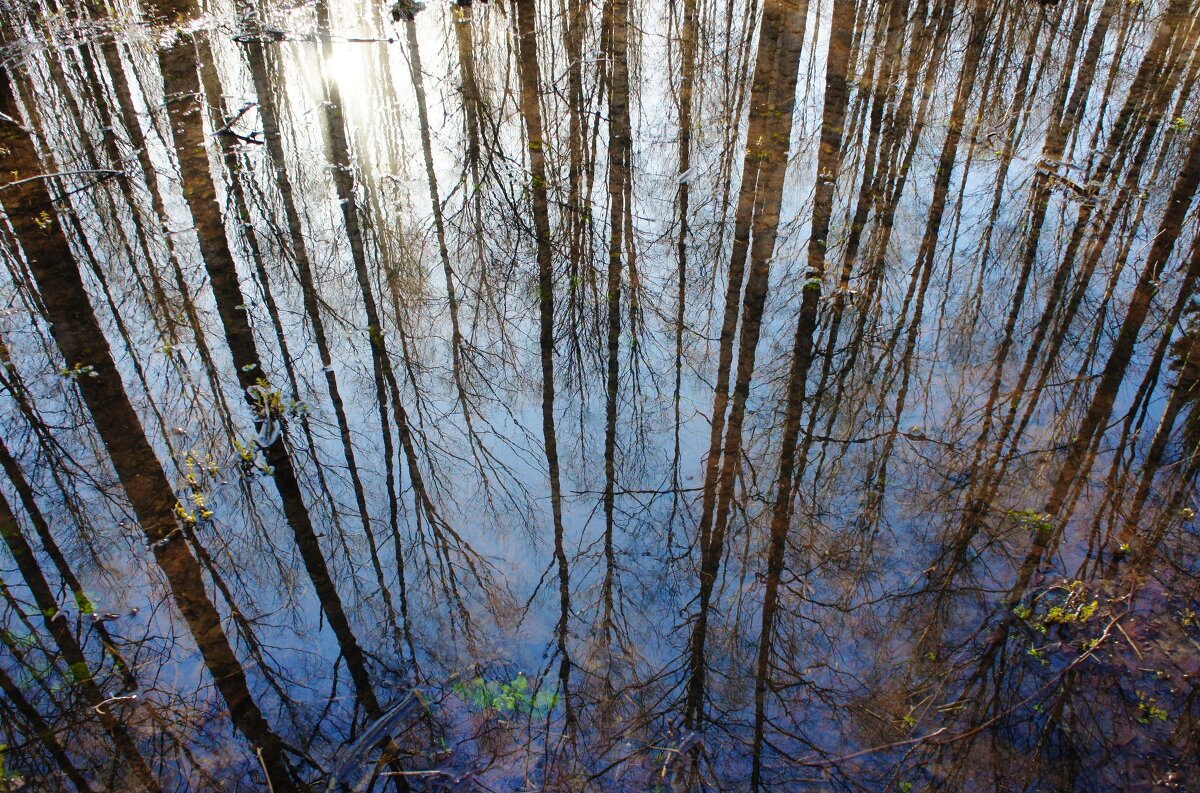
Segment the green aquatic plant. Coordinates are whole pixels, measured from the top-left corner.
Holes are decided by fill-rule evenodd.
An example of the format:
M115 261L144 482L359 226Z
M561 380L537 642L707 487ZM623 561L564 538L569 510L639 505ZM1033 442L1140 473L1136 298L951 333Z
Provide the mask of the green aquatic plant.
M1087 622L1095 615L1100 605L1097 599L1088 599L1085 583L1076 579L1064 579L1062 583L1050 587L1030 604L1019 604L1013 607L1013 615L1044 633L1048 625L1081 625ZM1054 605L1050 605L1044 615L1039 617L1035 613L1038 603L1049 595L1056 595L1062 598L1062 602Z
M1139 714L1137 719L1139 723L1148 724L1153 720L1164 721L1168 721L1169 715L1166 709L1159 707L1154 704L1157 700L1146 696L1143 692L1138 692L1138 710Z
M79 379L85 376L92 378L98 378L99 374L93 366L76 363L73 367L60 369L59 373L62 377Z
M558 704L558 692L544 689L531 689L529 681L523 673L519 673L511 682L487 680L482 677L454 684L452 691L465 701L471 710L480 712L492 710L505 714L518 714L539 717L547 715Z
M1051 607L1047 613L1044 621L1049 624L1059 624L1082 623L1087 622L1095 613L1099 605L1098 600L1093 600L1089 603L1083 604L1057 606Z
M1037 532L1042 532L1049 531L1054 527L1050 515L1033 510L1026 509L1024 510L1008 510L1007 515L1015 520L1018 525L1030 531Z

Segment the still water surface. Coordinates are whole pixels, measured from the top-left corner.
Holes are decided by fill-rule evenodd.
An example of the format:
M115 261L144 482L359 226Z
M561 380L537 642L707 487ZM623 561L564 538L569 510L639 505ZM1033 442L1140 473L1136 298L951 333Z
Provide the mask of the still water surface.
M1200 472L1200 255L1193 206L1200 178L1200 18L1193 0L671 0L311 2L52 0L3 4L0 116L0 326L1 790L903 791L1189 789L1200 771L1197 476Z

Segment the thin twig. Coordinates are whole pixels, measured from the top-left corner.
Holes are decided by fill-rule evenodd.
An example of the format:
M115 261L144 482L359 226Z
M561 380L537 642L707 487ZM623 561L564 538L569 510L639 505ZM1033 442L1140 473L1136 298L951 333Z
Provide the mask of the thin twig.
M89 170L68 171L37 175L17 180L0 185L0 190L5 189L29 182L41 180L49 178L59 177L97 174L105 176L122 176L126 175L124 170L104 169L87 169Z
M263 771L269 793L274 793L274 788L268 771L262 756L262 751L260 747L255 747L255 752L258 760Z

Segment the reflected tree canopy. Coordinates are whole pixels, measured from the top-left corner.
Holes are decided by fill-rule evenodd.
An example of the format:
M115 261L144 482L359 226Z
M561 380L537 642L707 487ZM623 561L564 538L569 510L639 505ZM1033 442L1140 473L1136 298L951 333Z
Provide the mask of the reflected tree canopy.
M445 0L257 2L253 0L0 0L0 791L400 791L1189 790L1200 771L1200 227L1200 8L1195 0Z

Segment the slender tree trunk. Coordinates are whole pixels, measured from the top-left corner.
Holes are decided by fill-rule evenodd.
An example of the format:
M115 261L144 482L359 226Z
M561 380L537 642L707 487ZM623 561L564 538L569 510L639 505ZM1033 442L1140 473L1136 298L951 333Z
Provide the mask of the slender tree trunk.
M0 465L13 487L45 553L50 559L58 575L71 591L76 603L82 608L91 603L81 583L72 569L52 533L49 524L37 502L33 489L20 467L10 453L4 441L0 438ZM103 622L98 622L91 627L100 639L126 684L132 686L137 682L128 663L120 652Z
M608 61L607 80L609 100L608 146L609 239L606 297L608 315L605 389L604 484L603 506L605 525L603 543L605 570L602 586L602 643L607 651L614 629L614 611L613 594L616 565L614 544L617 437L617 415L620 382L619 378L622 272L624 259L626 220L631 208L627 205L631 175L632 134L629 106L628 40L629 6L627 0L606 0L603 17L604 21L603 44Z
M0 689L8 700L27 722L39 740L54 759L63 773L81 793L89 793L93 789L83 775L70 759L63 746L56 737L54 729L44 720L33 704L29 702L20 686L0 667Z
M719 370L713 412L713 426L699 529L701 560L698 610L690 639L685 721L693 730L703 726L706 683L706 647L710 602L724 551L724 542L737 473L741 465L741 433L768 286L769 268L775 245L792 132L796 88L808 14L808 0L770 0L764 4L762 26L751 99L751 116L738 206L719 366L725 369L724 384ZM741 275L748 254L751 264L742 307L742 322L737 373L731 401L726 394ZM721 443L721 418L732 400L723 447ZM845 71L841 71L841 86L844 100ZM840 0L848 6L852 17L853 1ZM716 517L709 514L716 501Z
M442 201L435 169L420 50L415 21L409 20L404 24L410 60L410 73L417 101L419 131L439 257L442 265L451 330L452 377L461 414L479 464L484 465L477 447L482 443L474 427L471 405L464 379L468 362L464 353L465 343L461 329L459 313L460 303L455 283L457 279L450 257L442 208ZM456 30L464 30L469 37L469 24L455 21ZM478 159L478 141L473 139L472 145L476 148L473 158ZM472 93L477 93L477 88L471 88ZM468 104L473 104L473 99L467 99ZM467 43L468 58L471 49Z
M232 420L202 323L189 292L175 246L175 235L168 225L168 217L158 170L151 157L149 143L144 133L137 113L131 85L122 63L120 52L116 41L106 40L98 44L108 78L112 83L119 115L147 186L154 218L162 235L170 268L184 313L224 426L232 433ZM90 0L93 14L99 19L107 17L107 8ZM174 306L168 306L164 309L173 316L170 322L174 323Z
M1052 486L1044 510L1056 524L1052 529L1037 532L1017 580L1008 597L1009 604L1019 601L1042 558L1057 543L1065 529L1063 511L1070 508L1068 497L1074 485L1087 477L1095 458L1090 449L1103 433L1104 423L1110 415L1132 356L1137 337L1149 313L1162 273L1182 231L1184 221L1200 181L1200 134L1194 134L1181 171L1175 183L1144 266L1134 287L1125 317L1118 331L1082 422L1067 448L1066 457ZM1195 246L1185 274L1186 279L1200 278L1200 246Z
M539 288L539 342L542 382L541 403L543 439L550 486L555 559L558 567L560 613L556 630L559 660L559 679L567 709L568 724L573 722L569 693L571 662L567 645L570 609L570 581L564 534L560 472L554 410L554 277L542 117L540 102L540 69L535 21L536 7L534 0L512 0L520 87L520 107L527 143L530 171L530 187Z
M38 213L55 211L50 196L40 179L9 187L4 197L12 226L22 243L67 370L82 373L75 378L85 405L91 414L157 562L169 582L176 605L190 629L212 678L228 706L234 724L251 744L260 748L264 765L276 790L292 790L292 773L284 757L282 742L268 725L251 694L243 670L231 648L217 612L205 590L200 569L175 519L175 497L160 463L151 448L125 391L106 339L97 322L63 231L54 214L46 222ZM0 140L8 151L5 162L9 169L30 174L41 173L36 151L27 131L10 120L19 117L8 73L0 78Z
M472 194L478 190L482 168L480 148L481 129L480 112L483 106L483 97L477 79L473 35L473 9L469 6L455 10L452 17L459 68L460 90L462 95L467 139L467 164L474 180L469 190ZM426 133L424 125L421 130Z
M342 652L364 710L374 718L381 712L366 666L366 658L354 634L331 575L304 500L286 439L286 419L265 371L246 314L248 305L241 288L208 163L201 118L201 96L196 63L194 34L181 33L159 54L172 136L181 171L184 197L191 212L217 309L236 370L238 382L255 417L257 440L250 443L263 449L267 471L276 488L306 570ZM194 13L194 6L189 1L174 11L185 16Z
M762 754L766 717L766 693L769 681L771 646L778 603L778 591L783 569L790 518L797 442L801 420L806 379L814 354L813 344L818 322L818 308L822 282L826 273L827 237L835 187L842 160L842 133L849 96L848 74L852 61L851 37L854 26L855 3L851 0L835 0L827 60L818 166L818 181L813 203L812 229L807 254L807 266L788 382L776 493L771 516L766 582L755 679L755 712L751 788L757 792L762 783Z
M1176 421L1188 404L1194 404L1200 396L1197 392L1197 381L1182 375L1173 386L1150 446L1142 461L1142 470L1133 499L1117 539L1122 546L1128 545L1137 534L1142 513L1150 494L1156 475L1161 468L1167 447ZM1200 359L1200 335L1193 329L1180 339L1179 357L1183 375L1194 374Z
M162 790L149 764L139 749L134 735L110 710L99 706L106 698L95 678L93 670L72 631L65 613L61 613L51 588L4 495L0 492L0 533L41 613L46 630L53 638L67 664L73 682L81 688L88 703L113 741L124 762L143 789L156 792Z
M909 323L906 344L901 357L901 376L894 409L891 429L886 435L883 448L868 478L869 484L863 512L867 524L873 524L879 515L886 481L887 467L905 409L909 385L911 364L921 328L926 294L935 263L939 234L951 178L964 126L968 102L974 86L986 38L986 3L982 0L977 0L971 14L970 31L954 104L935 173L936 177L925 231L916 259L912 283L917 287L913 315ZM906 316L907 304L901 310L901 319Z
M692 138L699 24L696 0L682 0L683 12L680 35L680 82L678 92L678 116L679 120L677 209L679 226L676 244L676 309L674 329L673 463L672 468L673 494L672 511L668 526L667 546L669 554L673 553L674 537L674 519L679 506L681 484L680 475L681 453L681 399L684 350L683 336L686 319L688 276L688 248L690 241L690 187L692 179Z

